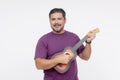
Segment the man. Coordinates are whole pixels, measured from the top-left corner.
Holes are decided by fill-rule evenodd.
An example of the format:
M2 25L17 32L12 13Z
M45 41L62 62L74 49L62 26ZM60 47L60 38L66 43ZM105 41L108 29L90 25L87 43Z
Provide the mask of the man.
M49 14L50 26L51 24L52 31L44 35L39 39L36 47L35 56L35 62L37 69L41 69L44 70L44 80L78 80L78 76L77 75L78 71L77 68L76 59L72 61L70 67L67 72L63 73L60 73L56 71L53 67L60 63L64 64L68 64L70 60L70 57L66 55L63 55L56 58L51 58L53 55L57 53L62 51L63 50L68 46L74 47L73 46L79 41L80 41L79 37L75 34L71 32L65 30L64 28L66 21L66 14L64 10L60 8L55 8L51 10ZM86 45L84 46L85 45L79 46L81 47L77 50L77 54L81 59L88 60L90 58L91 52L91 44L90 46L91 41L95 38L95 33L91 31L89 35L87 36L89 36L86 41Z

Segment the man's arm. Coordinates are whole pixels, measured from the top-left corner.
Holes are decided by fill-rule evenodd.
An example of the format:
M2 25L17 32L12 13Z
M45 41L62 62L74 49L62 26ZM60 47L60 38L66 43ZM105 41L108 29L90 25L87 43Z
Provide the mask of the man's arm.
M55 66L60 63L64 64L68 64L68 63L70 59L70 57L66 55L62 54L57 57L52 59L48 59L38 58L35 59L36 68L38 69L42 69L45 70L53 68Z
M37 69L41 69L46 70L51 68L58 64L58 61L55 59L48 59L36 58L35 61L36 67Z
M91 45L90 44L86 44L85 48L82 53L79 54L79 57L85 60L89 60L91 53Z
M97 32L91 31L90 31L88 35L88 39L87 39L85 48L82 52L82 53L79 54L79 57L85 60L89 60L91 53L92 49L91 51L91 42L96 36L95 32L96 33Z

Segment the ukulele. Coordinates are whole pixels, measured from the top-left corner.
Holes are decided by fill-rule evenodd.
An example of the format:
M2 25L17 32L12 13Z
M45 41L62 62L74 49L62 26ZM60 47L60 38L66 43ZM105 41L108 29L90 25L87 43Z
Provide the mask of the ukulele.
M72 61L76 58L77 54L76 50L83 44L83 42L87 40L89 32L88 33L87 35L86 35L78 42L72 47L66 47L62 52L56 53L56 54L52 56L52 58L56 58L61 56L62 55L66 55L70 56L70 60L69 60L68 64L64 64L60 63L55 66L54 68L57 72L61 73L65 73L69 68L71 64ZM91 30L94 31L96 33L98 33L99 32L99 28L95 28L97 29Z

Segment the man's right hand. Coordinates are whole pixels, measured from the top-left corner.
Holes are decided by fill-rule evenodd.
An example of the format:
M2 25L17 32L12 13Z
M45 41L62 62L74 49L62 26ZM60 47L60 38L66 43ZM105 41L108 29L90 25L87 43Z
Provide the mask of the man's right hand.
M67 64L68 64L71 58L70 55L62 54L57 55L54 59L57 60L58 63Z

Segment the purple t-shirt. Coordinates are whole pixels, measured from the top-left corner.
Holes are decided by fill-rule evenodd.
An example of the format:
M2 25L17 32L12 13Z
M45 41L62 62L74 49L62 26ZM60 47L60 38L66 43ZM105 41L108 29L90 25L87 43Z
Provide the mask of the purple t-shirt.
M71 32L65 31L64 33L60 34L56 34L52 32L50 32L41 37L38 41L36 48L35 54L35 58L41 58L50 59L54 54L62 51L67 47L70 46L68 47L72 47L79 41L80 41L79 37L75 34ZM59 73L53 68L48 70L44 70L44 80L78 80L77 73L78 73L76 59L72 61L70 67L67 72L63 73ZM77 51L78 54L83 51L84 47L84 45L82 45Z

